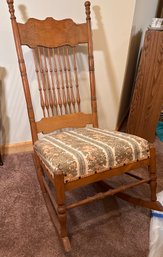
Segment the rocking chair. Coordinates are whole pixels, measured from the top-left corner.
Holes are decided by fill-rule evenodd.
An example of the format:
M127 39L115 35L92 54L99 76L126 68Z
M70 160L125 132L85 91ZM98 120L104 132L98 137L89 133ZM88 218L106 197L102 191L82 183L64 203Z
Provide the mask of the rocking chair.
M163 207L156 200L156 173L155 150L146 140L136 136L116 131L112 131L98 128L93 52L90 10L90 1L85 1L86 22L81 24L77 24L71 19L56 20L49 17L44 20L40 20L31 18L24 24L16 22L13 0L7 0L9 9L22 81L27 107L32 137L34 152L34 160L39 183L48 209L52 220L62 240L65 251L70 251L71 247L67 229L67 211L75 207L90 203L95 200L99 200L105 197L116 194L123 199L140 206L151 209L162 211ZM105 185L106 190L71 204L67 204L66 199L66 192L96 182ZM36 83L29 87L29 79L27 73L27 66L24 60L23 46L28 46L32 52L38 87L38 101L35 96L33 102L31 91ZM149 200L133 197L123 192L128 189L138 186L145 183L149 184L151 194ZM134 182L114 188L105 183L109 178L125 174L134 177ZM89 85L91 107L89 112L84 111L88 102L83 102L83 92L88 84ZM149 171L148 178L143 178L137 175L133 175L130 171L141 167L145 167ZM87 76L82 74L83 68L83 59L86 54L86 49L88 56L88 83L85 82ZM35 110L39 104L42 111L42 117L36 118ZM51 190L50 183L55 189ZM88 99L88 93L85 98ZM78 85L82 85L81 89Z

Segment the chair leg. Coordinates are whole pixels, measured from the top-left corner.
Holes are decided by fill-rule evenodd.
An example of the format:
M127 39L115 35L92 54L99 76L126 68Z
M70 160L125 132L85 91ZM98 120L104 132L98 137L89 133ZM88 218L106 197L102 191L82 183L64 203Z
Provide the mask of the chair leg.
M157 182L156 165L156 157L155 148L151 148L150 151L150 156L151 158L149 167L148 167L150 179L151 179L150 183L151 199L151 209L161 211L163 211L163 207L159 201L157 201L156 191L157 187Z
M42 190L42 193L46 193L46 190L43 182L42 175L43 177L42 167L41 167L39 159L37 155L35 154L37 153L33 153L33 157L36 171L37 175L41 190Z
M57 174L54 179L54 183L56 191L56 200L58 208L57 210L60 226L60 234L63 244L65 251L68 252L72 249L71 248L70 242L68 237L67 224L67 217L65 203L65 198L64 181L64 176L61 174Z
M65 201L64 182L64 178L62 174L58 174L54 179L54 184L56 191L56 196L57 208L56 212L59 220L60 230L59 232L58 229L55 223L53 215L55 213L51 210L54 210L51 204L51 201L49 201L49 197L43 181L43 175L42 168L38 157L35 152L33 155L33 157L35 166L39 183L49 212L51 218L55 225L57 230L61 237L64 248L66 252L69 252L71 249L70 241L69 240L67 230L67 218L65 205Z
M0 154L0 163L1 167L3 164L1 152Z
M150 150L151 159L150 164L148 168L151 181L150 182L151 199L152 202L155 202L157 199L156 195L157 183L156 167L156 159L155 150L156 149L152 148Z

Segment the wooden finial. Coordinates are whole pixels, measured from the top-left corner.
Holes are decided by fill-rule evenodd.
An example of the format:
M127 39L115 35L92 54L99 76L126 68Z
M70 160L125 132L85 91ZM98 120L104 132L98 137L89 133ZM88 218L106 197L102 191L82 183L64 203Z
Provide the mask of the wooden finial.
M10 18L12 19L16 19L15 14L14 5L14 1L12 0L7 0L7 2L10 14L11 14Z
M86 20L90 20L91 19L90 16L90 5L91 5L90 1L86 1L85 4L86 18Z

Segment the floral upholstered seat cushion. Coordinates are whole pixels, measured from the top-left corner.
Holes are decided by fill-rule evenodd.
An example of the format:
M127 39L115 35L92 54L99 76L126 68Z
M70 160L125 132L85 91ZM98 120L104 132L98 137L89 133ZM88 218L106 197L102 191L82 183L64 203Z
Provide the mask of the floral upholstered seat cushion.
M81 177L88 176L97 172L101 172L104 170L116 167L122 166L129 163L139 160L148 158L149 154L149 144L146 140L136 136L120 132L114 131L110 131L102 129L94 128L82 128L78 129L72 130L66 132L62 132L57 134L46 135L35 143L34 148L37 153L44 162L49 169L52 175L57 174L58 167L62 171L65 176L65 182L75 180Z

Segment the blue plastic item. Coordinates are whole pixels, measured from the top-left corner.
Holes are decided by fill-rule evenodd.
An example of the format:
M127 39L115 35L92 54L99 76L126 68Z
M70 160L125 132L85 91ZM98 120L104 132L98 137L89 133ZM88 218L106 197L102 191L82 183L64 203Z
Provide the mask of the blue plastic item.
M163 141L163 122L159 121L157 125L156 132L157 137L158 136L161 141Z
M150 224L150 240L149 253L148 257L163 257L163 212L153 210L152 212L152 216ZM163 206L163 191L161 191L161 192L157 194L157 199Z

